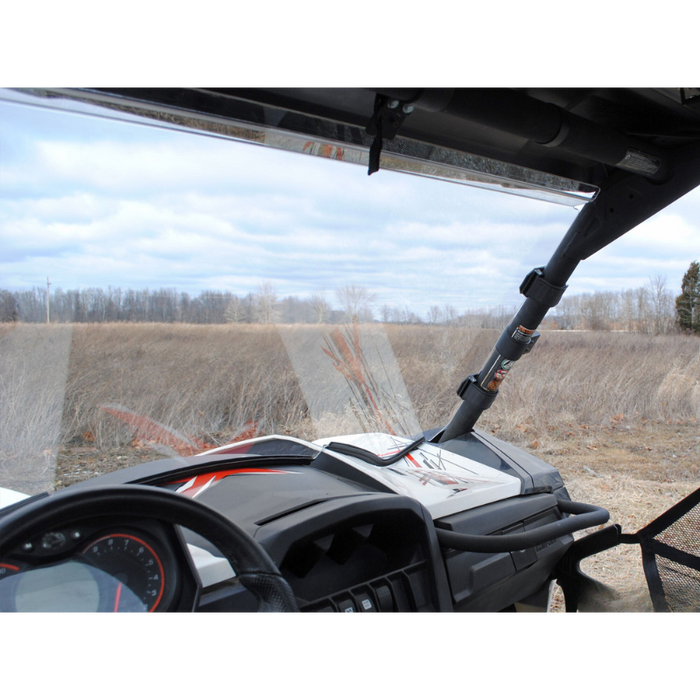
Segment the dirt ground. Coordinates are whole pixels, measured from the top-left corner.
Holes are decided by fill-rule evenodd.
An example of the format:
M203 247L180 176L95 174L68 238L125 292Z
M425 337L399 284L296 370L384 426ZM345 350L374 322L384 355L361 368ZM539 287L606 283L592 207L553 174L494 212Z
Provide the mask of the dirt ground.
M604 507L610 512L610 523L621 524L623 533L635 533L679 501L700 487L700 424L693 420L686 421L626 423L622 415L608 425L594 428L584 425L569 425L548 430L547 434L529 439L525 430L522 441L526 446L541 443L530 451L559 469L573 500L590 503ZM582 571L616 590L618 597L606 604L606 609L622 612L644 612L652 610L641 562L640 548L636 545L622 545L589 558L582 563ZM563 612L563 596L557 589L552 609ZM587 530L576 536L586 535Z
M609 510L612 523L621 524L624 533L634 533L680 500L700 487L700 424L695 420L664 422L641 421L627 424L623 416L616 416L608 425L594 427L583 424L554 425L536 430L525 423L507 433L496 426L489 431L514 443L559 469L573 500L599 505ZM55 488L60 489L79 481L141 463L174 455L170 448L136 441L123 447L99 450L89 442L77 440L59 450ZM615 589L618 598L605 604L608 610L636 612L652 611L642 568L639 546L622 545L586 560L582 566L584 572ZM552 611L564 611L563 595L556 588Z
M56 473L56 491L76 483L105 474L140 464L166 458L176 453L158 446L136 446L132 444L108 449L101 449L91 446L89 442L81 442L76 441L66 446L62 446L58 453Z

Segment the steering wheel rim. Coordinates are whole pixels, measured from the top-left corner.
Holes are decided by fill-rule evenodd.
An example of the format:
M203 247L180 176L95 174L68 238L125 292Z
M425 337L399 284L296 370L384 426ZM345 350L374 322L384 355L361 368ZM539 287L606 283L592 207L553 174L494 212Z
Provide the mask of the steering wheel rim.
M67 489L19 507L7 515L0 524L0 553L24 541L29 533L54 527L57 521L68 522L85 517L86 509L102 516L115 516L126 515L153 519L187 528L208 540L222 553L234 570L240 583L261 600L260 612L298 612L296 600L291 588L265 550L244 530L204 504L161 488L141 485L120 485L116 486L83 487L73 490Z

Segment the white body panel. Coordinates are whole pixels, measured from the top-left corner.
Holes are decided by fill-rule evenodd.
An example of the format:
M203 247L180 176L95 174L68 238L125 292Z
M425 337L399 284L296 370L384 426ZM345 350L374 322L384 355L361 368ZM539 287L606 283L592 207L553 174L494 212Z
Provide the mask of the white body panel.
M25 499L29 497L28 495L6 488L0 487L0 508L3 508L12 504L20 501Z
M375 466L358 458L330 451L336 457L380 481L397 493L411 497L421 502L435 519L518 495L521 491L521 483L519 479L465 457L448 452L433 444L423 443L397 462L389 466ZM325 447L331 442L351 444L369 451L385 459L411 445L411 439L376 433L368 433L315 440L316 445Z

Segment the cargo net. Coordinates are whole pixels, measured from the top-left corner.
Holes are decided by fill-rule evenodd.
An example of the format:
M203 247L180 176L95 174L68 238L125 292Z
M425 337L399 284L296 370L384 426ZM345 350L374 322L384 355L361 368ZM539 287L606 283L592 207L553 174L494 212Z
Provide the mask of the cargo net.
M692 494L637 533L642 550L644 570L655 611L688 612L700 612L700 488Z

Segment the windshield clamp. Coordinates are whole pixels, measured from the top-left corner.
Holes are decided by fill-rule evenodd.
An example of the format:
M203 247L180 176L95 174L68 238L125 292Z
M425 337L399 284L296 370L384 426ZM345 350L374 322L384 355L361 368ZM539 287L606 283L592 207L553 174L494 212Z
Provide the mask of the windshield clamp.
M474 374L467 377L458 388L457 393L465 402L477 409L483 411L489 408L493 403L499 391L487 391L478 386L478 375Z
M397 99L377 94L375 98L374 112L366 128L368 134L375 137L370 149L368 175L379 170L379 160L383 145L383 139L393 140L407 115L413 111L412 106Z
M519 290L524 296L537 302L549 308L555 307L560 301L568 285L559 286L553 285L544 278L544 267L539 267L532 270L526 277L522 283Z

